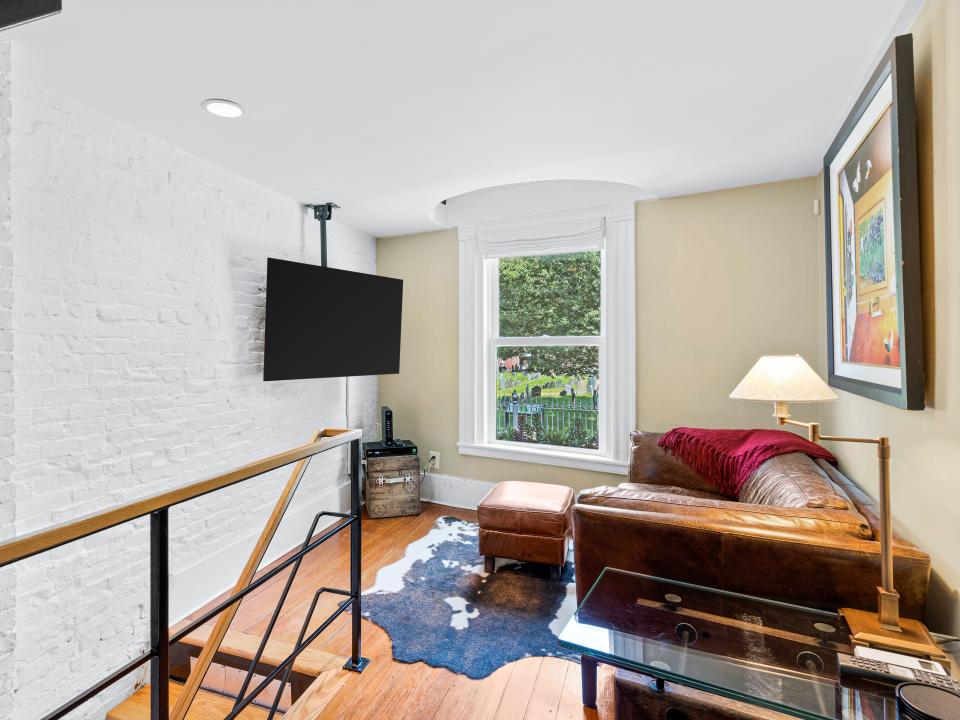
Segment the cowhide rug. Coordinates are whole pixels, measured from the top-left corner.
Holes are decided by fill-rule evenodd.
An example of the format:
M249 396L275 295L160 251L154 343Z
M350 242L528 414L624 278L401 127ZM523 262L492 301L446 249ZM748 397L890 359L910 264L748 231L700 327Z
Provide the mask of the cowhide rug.
M436 667L445 667L474 679L484 678L507 663L528 656L553 656L579 660L579 656L561 649L556 638L576 608L573 561L568 562L560 581L550 581L547 567L498 559L496 574L484 573L482 557L478 553L478 525L452 517L441 517L426 535L410 543L401 559L379 570L374 586L363 593L363 614L390 634L395 660L409 663L421 661Z

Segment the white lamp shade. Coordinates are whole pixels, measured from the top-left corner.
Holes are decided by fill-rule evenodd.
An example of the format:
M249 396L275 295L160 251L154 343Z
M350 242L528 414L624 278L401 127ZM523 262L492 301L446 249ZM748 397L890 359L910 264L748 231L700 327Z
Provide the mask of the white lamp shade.
M733 391L729 398L756 401L785 402L823 402L838 399L836 394L799 355L787 355L783 356L762 356Z

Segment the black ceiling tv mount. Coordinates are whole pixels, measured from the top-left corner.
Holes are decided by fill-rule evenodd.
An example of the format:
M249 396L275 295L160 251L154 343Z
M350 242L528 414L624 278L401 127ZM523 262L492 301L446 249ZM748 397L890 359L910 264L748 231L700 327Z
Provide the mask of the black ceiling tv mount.
M326 222L332 219L333 210L341 208L337 204L330 202L320 204L310 205L306 206L313 209L314 219L321 223L321 267L327 267L327 241Z

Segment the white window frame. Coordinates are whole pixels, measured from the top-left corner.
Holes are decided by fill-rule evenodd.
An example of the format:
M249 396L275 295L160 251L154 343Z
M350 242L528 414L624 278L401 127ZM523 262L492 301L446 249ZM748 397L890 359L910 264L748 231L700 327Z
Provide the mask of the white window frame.
M629 460L629 432L635 428L636 409L635 314L635 221L633 203L511 220L475 224L459 227L459 452L463 454L622 474L626 474ZM509 339L510 344L543 345L596 344L600 349L600 382L599 449L566 448L497 440L495 422L496 346L504 340L496 336L499 324L497 257L554 254L599 248L601 255L602 288L601 305L601 332L599 338L545 337Z

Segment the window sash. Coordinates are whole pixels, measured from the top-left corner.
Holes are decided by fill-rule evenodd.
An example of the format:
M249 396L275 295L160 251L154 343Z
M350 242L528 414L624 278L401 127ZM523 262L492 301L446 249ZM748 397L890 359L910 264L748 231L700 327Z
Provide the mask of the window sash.
M490 338L490 342L497 346L537 346L541 347L552 346L598 346L603 344L603 336L546 336L520 337L510 337L506 336Z
M485 322L483 358L486 367L480 369L485 380L482 396L479 400L482 415L481 426L482 443L491 445L530 446L526 443L498 440L496 433L496 398L498 375L497 348L503 346L598 346L598 374L601 379L599 391L599 404L601 409L597 419L598 449L576 448L564 446L548 446L582 454L605 456L608 450L607 424L604 409L607 405L607 383L602 382L606 369L606 357L604 337L606 330L606 254L603 248L603 237L596 237L597 244L589 248L569 248L561 246L546 254L556 255L571 254L587 250L600 252L601 262L601 334L596 336L552 336L514 337L494 335L499 328L499 262L501 258L530 256L538 254L515 247L513 252L492 256L482 253L482 261L485 278L483 285L483 303ZM604 229L605 223L601 222L599 227Z
M530 338L541 342L522 344L539 346L590 347L598 347L599 371L600 386L598 390L598 402L600 409L597 418L597 429L598 445L597 449L557 445L542 445L547 448L580 454L603 457L607 454L606 424L604 408L607 404L607 395L606 384L603 380L604 354L604 344L601 337L584 337L589 342L552 342L565 341L574 338L552 337ZM497 360L497 347L517 345L512 341L518 338L495 338L490 341L485 354L489 372L483 374L490 377L490 388L482 400L483 416L483 435L485 444L505 446L516 448L528 448L541 446L537 444L503 440L498 439L496 434L497 408L496 394L499 371ZM504 339L510 341L505 343L497 342Z

